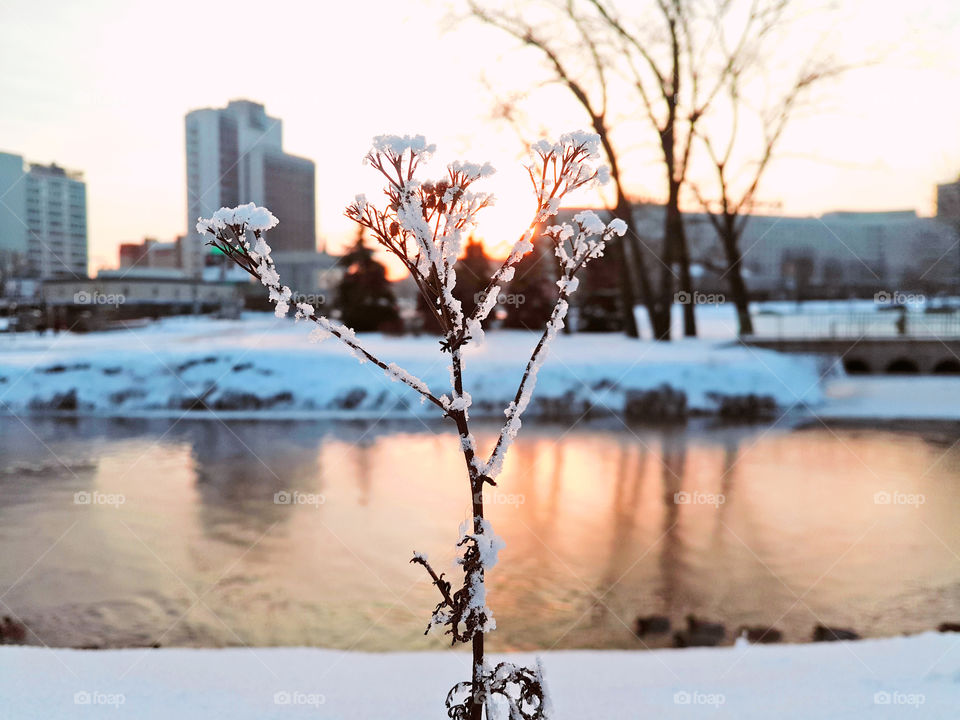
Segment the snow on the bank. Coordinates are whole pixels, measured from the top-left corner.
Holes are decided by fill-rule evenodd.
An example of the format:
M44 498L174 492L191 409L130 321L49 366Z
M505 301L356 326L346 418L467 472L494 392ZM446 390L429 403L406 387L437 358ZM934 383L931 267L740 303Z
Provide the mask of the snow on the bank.
M301 413L386 416L429 415L437 408L421 405L417 394L400 383L392 383L378 368L357 363L346 348L334 343L310 345L303 326L265 314L250 314L239 320L173 318L140 327L84 335L0 336L0 408L21 412L54 409L110 414L177 413L204 406L223 412L253 412L295 416ZM728 341L687 340L670 343L638 342L614 334L558 336L539 376L538 399L562 399L566 407L589 404L622 411L627 391L654 389L666 384L685 393L690 409L708 412L717 409L717 395L767 394L783 408L821 401L818 367L814 359L740 347ZM485 344L465 347L467 385L472 395L471 415L499 417L513 396L537 336L533 333L507 331L489 333ZM431 336L393 338L366 334L364 342L378 357L404 367L438 392L449 387L448 356L439 352L438 338Z
M825 386L826 401L824 405L817 409L817 415L823 419L838 420L884 419L891 420L960 420L960 378L940 375L928 376L860 376L835 378Z
M375 654L296 648L191 650L187 649L82 651L28 647L0 647L0 716L28 720L135 717L139 720L210 720L280 720L303 717L335 720L420 720L444 717L443 700L449 687L469 676L470 656L462 652ZM931 634L844 643L640 651L555 651L544 655L544 673L551 690L556 720L614 720L704 718L747 720L844 720L910 718L953 720L960 705L960 646L955 635ZM509 656L510 661L532 664L530 656Z

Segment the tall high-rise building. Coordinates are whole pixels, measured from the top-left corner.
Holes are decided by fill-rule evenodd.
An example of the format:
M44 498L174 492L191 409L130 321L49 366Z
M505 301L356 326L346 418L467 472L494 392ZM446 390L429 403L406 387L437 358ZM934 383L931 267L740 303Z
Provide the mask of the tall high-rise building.
M86 190L82 173L65 169L57 165L25 164L22 156L0 152L0 262L10 274L44 278L87 277L87 233Z
M277 251L312 251L316 249L315 219L315 166L313 161L287 154L282 150L282 121L268 116L263 105L245 100L228 102L227 108L194 110L186 115L187 223L188 241L194 243L192 260L186 269L197 274L203 265L203 241L194 228L199 217L208 217L219 208L251 202L268 207L281 221L270 234L270 245Z

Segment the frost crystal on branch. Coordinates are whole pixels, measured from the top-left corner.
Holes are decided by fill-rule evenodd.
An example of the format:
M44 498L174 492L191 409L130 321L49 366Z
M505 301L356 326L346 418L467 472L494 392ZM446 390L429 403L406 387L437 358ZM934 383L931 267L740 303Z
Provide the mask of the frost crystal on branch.
M243 226L251 232L270 230L278 224L278 219L265 208L256 206L253 202L233 208L220 208L209 220L199 219L197 226L198 232L202 234L236 226Z
M410 150L412 155L425 158L435 152L436 145L427 145L424 135L409 136L385 135L379 135L373 139L373 148L375 152L395 157L403 156L406 151Z
M472 642L474 655L472 679L455 686L447 696L447 715L454 720L479 720L483 709L506 703L510 720L547 720L548 706L541 671L501 663L490 671L484 661L483 636L497 626L486 600L485 573L495 567L504 544L483 514L483 488L500 474L507 451L521 427L521 417L531 401L538 374L553 338L563 327L572 294L578 289L578 272L591 260L601 256L607 240L626 231L626 224L617 219L606 226L592 211L578 213L569 224L549 225L567 194L590 183L606 183L610 173L596 162L601 158L599 136L580 131L563 135L556 144L541 140L531 148L532 159L527 169L536 200L530 220L481 293L472 312L467 315L454 293L457 280L455 268L463 247L463 239L476 224L479 212L494 203L494 195L473 189L476 182L495 173L490 163L452 162L437 180L418 178L420 167L436 149L422 136L377 135L365 161L385 179L383 206L359 194L344 213L371 233L377 242L404 265L442 331L441 350L450 354L450 391L438 396L423 381L394 363L386 363L367 350L350 327L319 314L311 304L295 303L295 318L314 323L311 341L332 336L343 342L360 362L373 362L392 380L404 383L455 423L471 489L472 521L461 528L457 562L464 578L458 589L432 568L425 554L415 553L411 562L424 567L441 596L426 628L445 627L453 642ZM544 235L553 243L560 267L555 306L526 366L513 400L504 411L505 421L489 457L483 461L469 427L470 394L464 387L463 346L483 339L482 323L495 308L501 289L513 279L517 265L532 249L538 230ZM264 235L279 222L268 209L251 204L219 209L210 219L199 219L197 229L213 245L264 285L279 317L288 314L294 293L281 282Z
M494 532L489 520L482 518L478 518L477 523L480 529L472 533L468 532L466 524L461 526L461 539L460 544L470 541L474 542L479 558L480 567L486 570L492 569L497 564L499 551L505 547L504 541Z
M214 236L207 243L217 248L264 285L268 290L269 299L275 303L277 317L283 317L288 313L292 292L289 287L282 285L271 255L271 250L263 235L279 221L266 209L250 203L236 208L221 208L209 219L199 218L197 226L199 232ZM352 329L336 321L315 313L315 309L307 303L297 303L296 319L311 320L316 325L310 339L316 342L332 335L341 340L361 363L371 361L383 370L390 378L404 383L441 408L441 401L431 393L426 383L392 363L388 365L373 355L363 347ZM254 240L252 247L247 234L252 232Z

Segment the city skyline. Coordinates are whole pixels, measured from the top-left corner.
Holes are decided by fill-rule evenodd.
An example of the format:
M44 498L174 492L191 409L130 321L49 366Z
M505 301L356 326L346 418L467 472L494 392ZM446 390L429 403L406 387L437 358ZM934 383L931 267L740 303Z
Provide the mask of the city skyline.
M59 7L56 19L27 3L13 2L0 11L0 57L6 67L18 67L0 79L6 101L0 112L0 150L83 171L87 182L90 271L116 266L118 245L148 236L168 240L187 232L183 117L193 108L220 107L239 97L261 103L285 124L285 151L317 162L317 237L337 252L356 232L341 211L357 192L371 190L360 163L373 135L384 132L418 132L438 144L440 162L457 157L492 161L500 172L487 186L499 195L486 227L491 252L501 250L528 211L526 180L518 160L521 149L514 129L489 120L495 98L482 79L502 80L503 64L516 58L515 44L492 31L464 22L435 38L450 6L440 1L414 11L375 1L337 10L338 15L309 18L285 4L258 20L258 51L225 59L203 49L190 57L160 40L183 32L175 13L159 18L146 6L99 2L88 8ZM923 215L933 214L935 186L960 175L960 104L947 90L960 80L960 11L937 2L915 3L909 11L890 3L848 3L837 33L868 21L873 32L845 40L841 49L852 57L874 57L879 50L882 60L839 79L817 112L798 117L763 185L761 200L781 203L783 215L814 215L835 210L915 209ZM405 34L405 63L413 76L440 56L453 82L446 96L410 90L405 82L377 83L378 73L391 60L392 42ZM533 123L557 133L586 122L549 90L531 101ZM660 166L649 160L648 133L637 130L639 146L628 189L641 198L660 199ZM225 17L216 6L190 7L193 27L226 32L245 27L243 7ZM519 87L543 76L536 61L516 73ZM576 199L583 204L598 204L603 199L595 193ZM141 30L150 22L150 39ZM322 18L326 30L314 29Z

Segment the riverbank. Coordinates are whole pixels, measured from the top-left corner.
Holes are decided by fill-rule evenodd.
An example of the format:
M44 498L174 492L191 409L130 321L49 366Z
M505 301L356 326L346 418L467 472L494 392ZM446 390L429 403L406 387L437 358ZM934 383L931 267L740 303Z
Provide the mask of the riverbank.
M420 404L415 392L389 379L369 362L361 366L338 342L308 343L309 326L254 312L239 320L179 317L103 333L0 336L0 412L113 417L218 417L222 419L403 419L433 416L435 408ZM839 425L941 424L960 421L960 378L948 376L849 376L827 359L743 347L725 336L663 343L630 340L614 333L559 336L541 372L529 416L569 422L613 413L640 422L674 421L697 416L719 416L739 420L774 420L786 414ZM488 332L486 344L467 348L467 375L473 394L472 416L499 419L512 396L536 336L525 331ZM376 355L410 369L440 395L448 389L448 356L439 353L436 338L369 334L362 339Z
M343 720L417 720L443 717L443 699L449 687L468 676L469 659L465 653L443 652L376 654L297 648L207 650L161 649L101 651L53 650L29 647L0 647L0 690L6 718L56 720L101 716L189 720L228 717L234 720L310 717ZM834 720L919 717L929 720L952 720L960 703L960 644L956 635L929 633L916 636L856 642L631 652L601 651L548 652L542 657L557 720L632 720L640 716L664 719L703 717L749 720L830 718ZM531 663L532 656L508 656L512 662Z
M816 408L817 416L833 423L851 425L894 425L900 427L921 427L960 422L960 376L848 376L836 377L825 383L823 403Z
M102 333L0 337L0 408L20 414L49 412L122 417L222 413L260 417L402 417L434 415L435 408L421 405L416 394L369 363L361 365L336 340L310 345L309 326L263 314L250 314L237 321L184 317ZM816 359L747 348L726 340L687 340L670 343L632 341L619 334L558 336L541 372L531 416L573 420L593 414L614 413L653 421L679 419L693 414L750 418L774 416L778 409L821 402L820 365ZM466 347L467 378L473 398L472 416L499 417L512 398L537 335L526 331L489 332L486 343ZM362 341L377 356L400 365L425 381L437 396L449 390L448 356L441 353L436 337L391 337L368 334Z

